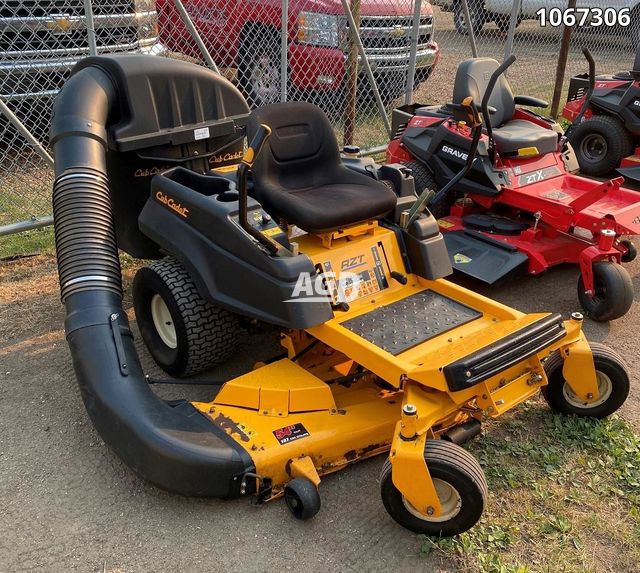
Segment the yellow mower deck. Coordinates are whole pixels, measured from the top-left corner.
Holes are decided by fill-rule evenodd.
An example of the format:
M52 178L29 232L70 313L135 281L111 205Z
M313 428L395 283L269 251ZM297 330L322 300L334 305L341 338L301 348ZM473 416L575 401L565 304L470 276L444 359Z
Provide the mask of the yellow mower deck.
M406 281L391 276L405 269L395 234L373 222L323 236L307 235L297 238L300 247L322 271L362 273L359 296L319 327L283 334L282 341L290 357L257 368L227 383L211 403L194 403L195 407L232 436L252 456L259 479L269 479L272 497L279 494L288 480L302 475L317 484L321 475L334 472L353 462L390 450L394 483L415 509L437 517L441 507L423 457L425 440L473 418L501 415L532 395L547 382L541 360L559 348L565 355L565 377L578 396L598 397L593 361L578 321L569 321L550 344L478 383L458 391L450 391L443 368L526 330L549 314L524 314L444 280L428 281L414 275L406 275ZM416 415L403 413L403 405L415 406Z

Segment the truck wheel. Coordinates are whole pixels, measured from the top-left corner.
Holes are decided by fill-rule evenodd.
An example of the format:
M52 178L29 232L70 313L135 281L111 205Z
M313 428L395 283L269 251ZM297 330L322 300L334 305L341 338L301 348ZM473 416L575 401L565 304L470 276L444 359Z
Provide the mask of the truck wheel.
M383 466L380 479L382 501L387 511L396 522L413 532L436 536L453 536L468 530L475 525L482 515L488 494L488 489L482 469L476 459L461 447L449 441L428 439L425 445L424 455L427 466L434 483L442 508L442 514L438 517L431 517L426 513L419 511L409 503L392 482L392 465L388 458Z
M609 416L620 408L628 396L630 385L627 369L621 357L603 344L590 343L593 356L599 393L599 398L591 403L585 403L580 399L566 382L562 373L564 361L559 352L552 353L545 362L544 367L548 380L548 385L543 387L541 391L551 409L562 414L596 418L603 418Z
M494 21L499 30L503 33L508 33L509 29L510 21L510 15L498 14L494 16ZM522 21L522 17L518 17L516 24L516 29L520 25Z
M142 337L150 353L158 365L173 376L190 376L206 370L228 358L236 349L240 332L240 324L237 316L204 300L200 295L192 278L177 260L168 257L141 268L136 274L133 285L133 299L136 317Z
M574 149L582 174L594 176L604 176L619 166L622 159L632 154L634 149L633 140L622 124L617 118L606 116L595 116L580 123L569 135L569 140Z
M609 262L599 262L593 264L594 286L595 292L592 297L586 293L582 276L580 276L578 283L578 298L587 316L597 321L604 321L613 320L622 316L627 313L633 303L634 293L632 281L627 271L620 264Z
M238 81L252 108L281 101L280 50L280 41L278 31L270 27L264 26L258 26L246 30L243 34L238 53Z
M405 166L412 170L413 178L414 176L416 192L418 196L422 193L424 189L428 188L436 192L438 191L435 180L432 174L426 166L420 162L416 161L410 161ZM448 215L455 201L455 194L451 193L436 205L429 206L429 211L437 220Z
M474 34L478 34L482 29L486 21L487 16L484 6L483 0L470 0L468 3L469 13L471 21L471 26ZM453 16L454 14L454 24L457 32L462 35L468 35L468 32L465 20L464 11L460 3L456 2L454 5Z

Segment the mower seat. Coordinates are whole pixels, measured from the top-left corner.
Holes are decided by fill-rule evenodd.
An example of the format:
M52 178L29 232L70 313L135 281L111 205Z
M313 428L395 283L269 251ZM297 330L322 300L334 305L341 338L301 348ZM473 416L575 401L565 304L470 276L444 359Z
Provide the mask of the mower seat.
M332 127L324 113L317 106L303 102L288 102L263 106L253 111L250 116L247 128L249 141L262 123L269 126L272 132L264 149L255 160L252 171L256 198L270 214L282 222L295 225L306 231L314 233L328 231L382 217L395 208L397 197L393 191L382 183L364 174L355 172L342 164L337 140Z
M556 151L558 144L558 134L554 131L538 125L530 121L520 119L514 120L513 116L516 108L515 100L509 84L505 77L501 75L496 84L488 103L490 107L495 108L496 112L492 114L490 120L493 127L493 136L498 153L508 155L517 155L520 149L535 147L540 155ZM491 76L499 65L496 60L489 58L472 58L464 61L459 65L456 75L454 86L453 99L454 103L460 103L471 94L475 102L481 102L483 98Z

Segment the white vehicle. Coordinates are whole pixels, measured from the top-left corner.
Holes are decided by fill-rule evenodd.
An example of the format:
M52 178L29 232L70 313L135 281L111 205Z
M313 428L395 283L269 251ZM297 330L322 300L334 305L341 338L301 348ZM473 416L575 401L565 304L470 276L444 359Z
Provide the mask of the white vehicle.
M619 31L622 23L634 48L640 44L640 0L577 0L574 16L576 24L600 26ZM474 33L480 33L485 23L493 21L502 32L508 31L513 2L509 0L468 0L469 14ZM517 24L526 19L541 20L540 10L544 10L544 19L547 26L562 25L563 14L567 7L566 0L513 0L520 3L520 10ZM456 30L461 34L467 34L464 14L461 2L457 0L442 0L444 9L453 11ZM628 15L628 21L616 17L620 13ZM610 21L606 17L605 11L614 17ZM570 19L567 24L572 25L575 22Z

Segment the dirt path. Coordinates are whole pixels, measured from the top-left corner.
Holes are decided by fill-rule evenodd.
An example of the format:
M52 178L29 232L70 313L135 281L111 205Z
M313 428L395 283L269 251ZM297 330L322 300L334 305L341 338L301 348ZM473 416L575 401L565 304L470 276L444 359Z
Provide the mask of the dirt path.
M63 310L59 302L54 261L37 259L0 266L0 387L0 571L95 571L126 572L228 570L240 566L245 571L299 570L382 571L454 571L451 565L419 556L421 540L395 525L382 508L377 480L382 459L370 460L322 481L322 511L311 523L294 522L280 501L256 509L245 500L227 501L189 499L165 493L139 480L104 446L87 417L79 396L62 330ZM493 293L497 299L526 311L559 310L566 316L576 308L575 295L576 270L562 269L537 279L526 279ZM610 324L585 323L590 339L606 342L626 357L634 376L634 388L622 414L640 428L639 342L637 332L640 316L640 305L635 304L629 316ZM239 356L231 368L217 374L232 374L249 367L254 360L271 355L278 344L273 332L249 337L246 347L255 349L251 356ZM640 264L629 266L638 291ZM165 395L175 397L194 388L173 389ZM140 348L145 367L154 372L148 355ZM206 398L208 390L196 387L195 397Z

